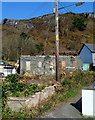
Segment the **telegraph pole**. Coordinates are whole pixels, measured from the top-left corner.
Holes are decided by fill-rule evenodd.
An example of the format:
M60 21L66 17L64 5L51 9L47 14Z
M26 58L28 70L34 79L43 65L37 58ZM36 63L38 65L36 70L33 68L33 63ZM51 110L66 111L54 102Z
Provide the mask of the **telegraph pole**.
M55 37L56 35L55 39L56 38L55 42L56 46L56 58L55 56L56 60L56 81L59 81L59 29L58 16L58 10L62 9L66 7L69 7L74 5L79 6L84 4L84 2L80 2L76 4L69 5L61 8L58 8L58 0L55 0L56 5L55 12Z
M59 33L58 28L59 30L58 17L58 0L54 1L56 2L55 15L55 37L56 35L55 39L56 38L55 42L56 46L56 81L59 81Z

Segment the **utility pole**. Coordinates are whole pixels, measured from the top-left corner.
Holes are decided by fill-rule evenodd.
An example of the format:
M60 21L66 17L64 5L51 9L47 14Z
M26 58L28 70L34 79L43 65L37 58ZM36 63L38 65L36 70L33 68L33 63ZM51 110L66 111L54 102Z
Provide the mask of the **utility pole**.
M79 6L84 4L84 2L80 2L76 4L69 5L61 8L58 8L58 0L55 0L56 5L55 12L55 31L56 41L55 40L56 47L56 81L59 81L59 29L58 16L58 10L62 9L66 7L69 7L74 5Z
M58 17L58 0L54 1L56 2L55 15L55 34L56 38L55 36L56 40L55 42L56 46L56 60L55 58L56 62L56 81L59 81L59 33L58 28L59 30Z

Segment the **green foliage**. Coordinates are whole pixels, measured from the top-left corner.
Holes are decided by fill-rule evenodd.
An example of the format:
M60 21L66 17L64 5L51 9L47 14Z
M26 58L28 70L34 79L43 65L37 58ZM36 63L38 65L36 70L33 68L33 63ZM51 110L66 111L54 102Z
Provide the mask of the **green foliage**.
M85 71L77 70L72 73L74 74L70 74L65 77L63 77L65 78L61 80L62 86L63 86L61 90L58 91L59 97L58 95L58 99L61 103L62 102L71 97L74 97L79 91L81 89L84 87L88 86L94 82L95 81L94 76L95 76L95 72Z
M83 17L74 17L73 20L73 22L72 22L77 29L81 31L85 30L87 25L85 22L87 20Z
M8 108L7 109L5 108L7 99L7 97L13 96L14 97L26 97L30 95L32 95L37 92L42 90L43 88L44 90L44 86L39 86L35 84L29 84L21 83L19 82L20 78L19 75L13 74L15 75L9 75L6 77L6 81L7 82L3 83L2 90L2 100L3 114L4 117L7 118L13 117L18 118L24 118L24 117L26 118L25 114L27 113L23 113L13 112Z
M62 85L70 84L70 80L66 78L62 79L61 84L62 82Z
M21 38L26 39L28 37L29 37L27 33L23 32L20 34L20 36Z
M10 118L8 119L13 118L19 118L17 119L22 118L32 118L32 115L30 114L28 114L23 111L18 111L20 112L12 111L9 107L5 109L4 110L2 114L2 118L8 118L6 119Z
M25 97L31 95L32 95L36 92L41 91L43 89L44 89L45 86L43 85L44 86L39 86L35 84L31 84L21 83L19 82L20 78L20 76L16 74L11 74L13 75L8 75L6 78L6 83L3 84L2 90L2 94L3 98L7 98L9 96L13 96L18 97L22 96Z
M33 95L36 91L37 93L38 87L38 85L34 84L27 84L25 89L24 92L24 96L26 96Z
M18 92L16 91L22 92L24 90L25 86L25 84L23 83L18 83L14 84L16 83L12 83L8 86L10 86L10 89L9 90L13 93Z
M10 74L12 75L8 75L6 78L6 82L8 82L2 86L7 86L5 87L4 87L4 91L10 92L9 91L13 93L17 92L15 91L20 91L20 92L24 90L25 84L23 83L19 83L19 79L20 79L19 75L15 74Z
M35 46L38 52L38 53L42 51L44 46L44 44L42 43L38 44L35 45Z
M51 103L47 102L49 103L45 104L43 111L43 112L49 110L51 107Z
M66 93L65 95L62 95L57 99L61 102L66 101L68 98L73 97L79 92L71 89L69 89Z
M47 111L53 107L51 106L56 106L54 105L60 102L65 102L69 99L67 98L71 98L73 97L79 93L80 93L81 89L85 86L91 85L95 80L94 78L95 76L95 72L89 71L82 71L78 70L76 71L72 72L74 73L69 73L66 77L65 76L63 80L62 78L62 83L63 87L57 91L58 92L53 95L55 96L53 96L48 100L44 103L40 104L41 105L37 108L35 108L31 110L28 112L23 112L23 110L19 112L13 112L8 108L3 110L3 115L4 117L2 118L31 118L40 117L38 116L43 114L42 113ZM13 95L17 97L27 96L32 94L44 88L44 86L40 86L40 87L34 84L25 84L25 87L23 91L21 93L20 90L12 94ZM3 87L5 90L6 95L11 95L11 92L9 90L10 87L8 83L5 83Z
M15 74L10 74L12 75L8 75L6 78L7 82L12 83L17 83L18 82L20 78L19 75Z
M3 25L4 24L6 23L8 19L6 17L3 21Z
M65 96L68 98L73 97L77 94L77 91L71 90L69 90L66 94Z
M81 82L84 76L84 73L80 70L76 71L73 75L73 80L74 78L77 83L80 81Z
M26 84L24 83L17 83L17 85L16 90L20 92L24 91Z
M65 97L63 96L61 96L57 99L61 102L63 102L65 99Z
M46 102L46 104L42 105L44 106L39 109L41 113L49 110L49 108L50 110L52 106L51 102Z

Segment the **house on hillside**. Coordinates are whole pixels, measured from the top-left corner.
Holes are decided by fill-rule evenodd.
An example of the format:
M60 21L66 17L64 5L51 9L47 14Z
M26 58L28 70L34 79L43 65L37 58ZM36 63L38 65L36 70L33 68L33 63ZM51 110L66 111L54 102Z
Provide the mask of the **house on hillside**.
M79 52L79 56L81 56L82 60L83 65L84 64L87 64L92 67L95 67L95 44L83 44L83 45Z

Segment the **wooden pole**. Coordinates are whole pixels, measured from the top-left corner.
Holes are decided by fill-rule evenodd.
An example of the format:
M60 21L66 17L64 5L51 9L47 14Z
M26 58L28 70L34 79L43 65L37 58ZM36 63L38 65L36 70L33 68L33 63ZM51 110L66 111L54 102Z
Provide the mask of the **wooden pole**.
M59 81L59 33L58 28L59 30L58 17L58 0L56 0L56 4L55 13L55 30L56 42L55 40L56 46L56 81Z

